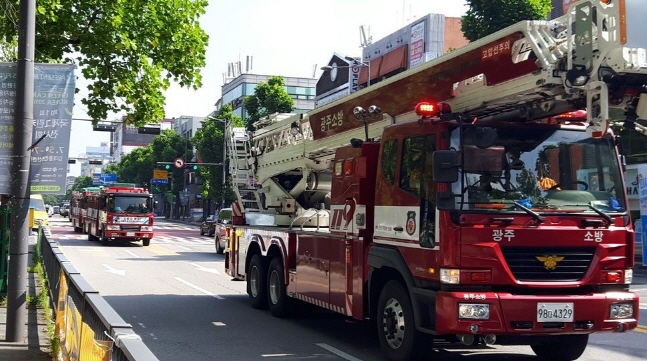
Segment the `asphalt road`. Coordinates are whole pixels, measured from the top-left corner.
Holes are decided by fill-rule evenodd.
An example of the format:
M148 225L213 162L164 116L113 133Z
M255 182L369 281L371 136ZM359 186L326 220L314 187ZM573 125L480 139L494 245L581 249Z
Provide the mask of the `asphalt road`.
M50 219L52 232L67 257L83 276L136 331L160 361L190 360L197 361L218 359L231 361L264 360L338 360L365 361L382 359L372 324L353 321L339 315L307 305L300 305L296 311L296 317L278 320L265 311L254 310L249 306L244 282L232 281L224 272L223 255L216 255L212 237L199 236L199 227L156 221L155 237L148 248L136 243L104 247L96 242L87 242L87 236L74 233L66 219L55 216ZM601 334L592 336L587 350L580 360L623 361L644 360L647 353L647 303L642 303L641 312L642 326L640 330L622 334ZM519 361L536 359L528 346L506 347L501 346L469 348L448 344L438 344L433 353L433 360L504 360ZM635 277L633 288L647 302L647 278Z

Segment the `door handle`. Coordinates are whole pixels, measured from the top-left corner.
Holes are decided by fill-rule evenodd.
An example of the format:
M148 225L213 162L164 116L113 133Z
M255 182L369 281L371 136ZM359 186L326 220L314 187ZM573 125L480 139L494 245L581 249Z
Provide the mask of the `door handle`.
M394 231L398 232L402 232L404 229L404 228L400 226L396 226L395 228L394 226Z

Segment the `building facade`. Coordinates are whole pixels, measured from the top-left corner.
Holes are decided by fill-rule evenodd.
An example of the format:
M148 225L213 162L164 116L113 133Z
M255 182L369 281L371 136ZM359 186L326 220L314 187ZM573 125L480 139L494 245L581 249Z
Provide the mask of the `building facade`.
M360 58L348 57L335 52L328 62L330 69L323 72L316 85L316 106L321 106L336 100L357 90L376 83L431 60L447 52L461 47L469 43L464 37L461 28L461 19L448 17L441 14L429 14L414 21L379 40L364 45Z
M154 134L139 134L138 127L127 125L123 123L118 123L115 132L111 133L110 148L112 157L115 162L120 162L122 157L130 152L134 149L139 147L146 146L151 143L156 135ZM159 127L162 132L173 127L174 119L162 119L159 125L154 125Z
M243 119L247 119L247 115L243 105L245 97L253 95L256 87L260 82L267 82L271 76L245 73L239 75L222 85L221 90L222 97L216 104L217 111L222 105L231 104L234 114L239 116ZM283 77L285 84L285 89L290 96L294 100L295 106L294 113L304 113L314 108L316 79L312 78L288 77Z

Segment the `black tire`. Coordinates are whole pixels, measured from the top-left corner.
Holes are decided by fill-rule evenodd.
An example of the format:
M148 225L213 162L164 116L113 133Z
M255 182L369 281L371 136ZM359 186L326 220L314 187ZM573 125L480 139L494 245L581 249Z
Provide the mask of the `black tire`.
M217 254L223 254L224 252L224 248L220 246L220 241L219 237L216 237L215 240L215 249Z
M146 247L150 245L151 240L150 238L146 238L142 240L142 243L144 247Z
M287 294L286 289L284 268L281 258L276 257L272 259L268 268L267 287L268 306L270 311L273 316L281 318L287 317L290 315L292 300Z
M203 236L205 234L201 226L200 231L200 235Z
M256 309L266 309L267 307L266 282L267 278L265 269L260 254L255 254L251 259L246 277L247 283L247 291L252 307Z
M100 241L103 246L108 246L110 243L109 238L105 237L105 235L104 231L100 231L100 236L99 234L98 240Z
M577 360L584 352L588 343L589 335L575 335L553 336L554 340L549 341L538 344L531 345L533 352L537 355L540 360L561 361L568 361Z
M400 282L393 280L386 283L382 290L378 301L376 321L378 336L382 350L386 355L389 360L395 361L418 360L428 359L431 351L430 342L424 335L415 329L414 315L410 297L406 289Z

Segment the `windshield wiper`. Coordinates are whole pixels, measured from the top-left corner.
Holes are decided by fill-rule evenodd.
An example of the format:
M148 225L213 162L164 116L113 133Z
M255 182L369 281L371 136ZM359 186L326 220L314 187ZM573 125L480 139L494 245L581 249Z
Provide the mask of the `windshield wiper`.
M536 220L540 222L544 222L545 221L545 217L540 215L540 214L525 206L521 204L517 201L513 201L516 206L535 218Z
M592 201L588 203L589 208L595 212L609 222L610 224L614 222L613 221L612 217L607 214L599 208L594 205L593 205Z

